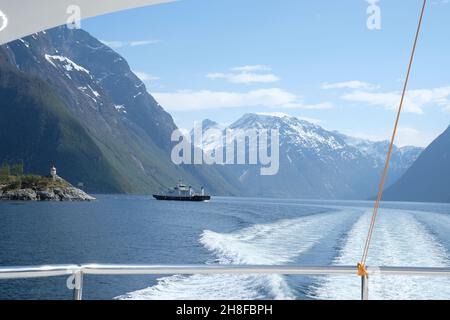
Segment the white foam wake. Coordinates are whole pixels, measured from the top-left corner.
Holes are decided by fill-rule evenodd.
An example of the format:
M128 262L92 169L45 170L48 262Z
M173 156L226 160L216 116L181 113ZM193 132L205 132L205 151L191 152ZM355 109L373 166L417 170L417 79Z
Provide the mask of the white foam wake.
M258 264L263 265L286 264L310 249L342 223L346 223L359 211L350 210L334 213L320 214L275 222L270 224L258 224L233 233L225 234L209 231L204 231L200 238L201 243L214 254L215 258L211 263L230 264ZM146 289L133 292L117 298L124 299L261 299L295 299L295 295L282 276L274 275L267 276L261 275L215 275L211 276L197 275L195 276L176 276L160 278L156 285Z
M399 210L382 210L378 218L367 264L374 266L417 266L438 267L449 266L448 254L446 250L428 230L415 218L415 214ZM445 278L435 278L392 276L383 276L375 274L370 275L369 292L370 299L448 299L450 295L450 281ZM353 277L336 276L319 279L317 285L311 289L310 296L321 299L358 299L360 294L360 279ZM333 263L337 265L354 265L360 258L368 228L371 211L366 213L354 226L348 236L347 242Z
M217 258L217 262L224 264L259 264L263 265L284 264L289 263L294 258L318 244L320 240L340 224L345 222L353 212L349 210L344 212L322 214L314 215L288 220L284 220L271 224L261 224L252 226L235 233L227 234L216 233L211 231L205 231L201 237L200 241L206 248L214 253Z

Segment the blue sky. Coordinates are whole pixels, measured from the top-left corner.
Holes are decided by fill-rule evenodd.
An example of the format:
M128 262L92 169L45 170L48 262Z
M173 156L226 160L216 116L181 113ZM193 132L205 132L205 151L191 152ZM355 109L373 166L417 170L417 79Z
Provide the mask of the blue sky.
M386 139L390 135L422 3L422 0L380 0L382 30L369 30L366 25L368 3L364 0L263 0L181 0L171 3L120 12L82 21L82 28L109 44L127 59L131 67L145 82L148 90L172 115L180 127L191 128L194 121L207 118L224 123L231 123L246 112L284 113L314 121L328 129L337 130L351 135L375 139ZM450 125L450 44L448 33L450 26L450 4L448 0L430 0L416 57L398 139L398 145L426 145Z

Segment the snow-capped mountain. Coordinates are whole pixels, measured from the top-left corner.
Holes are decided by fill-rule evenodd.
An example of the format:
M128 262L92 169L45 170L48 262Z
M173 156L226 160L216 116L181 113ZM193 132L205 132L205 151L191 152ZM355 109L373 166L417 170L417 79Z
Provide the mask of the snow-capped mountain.
M373 165L375 168L384 166L385 164L387 152L390 142L388 141L374 141L352 137L335 132L343 138L347 144L356 148L365 155L373 159ZM394 145L393 150L393 157L390 163L390 169L393 170L397 169L401 171L411 166L423 150L423 148L412 146L405 146L400 148Z
M381 172L385 161L389 142L375 142L349 137L338 132L330 131L310 122L286 115L277 116L257 114L247 114L229 126L225 128L208 119L205 123L203 147L206 152L210 152L218 147L217 130L226 131L232 134L238 130L267 129L265 130L278 129L280 137L280 169L278 174L274 176L261 176L258 167L245 165L221 166L220 170L232 176L242 184L244 190L254 196L272 196L310 198L341 199L366 199L376 194ZM420 154L421 148L411 147L399 148L395 147L393 155L387 184L390 185L404 173ZM208 133L211 128L215 128L214 135Z
M148 193L176 183L181 176L197 189L204 184L212 194L230 195L341 199L364 199L375 194L387 146L386 142L375 143L351 138L336 132L328 131L312 123L292 117L247 114L230 126L222 126L212 121L204 122L205 129L217 128L215 135L206 136L205 151L213 151L221 131L228 130L236 134L239 129L278 129L280 133L280 170L276 176L260 176L260 167L247 165L219 166L175 166L169 157L173 144L170 138L176 127L172 118L147 91L144 84L131 70L124 58L83 30L70 30L65 27L59 27L0 46L0 160L24 161L27 172L46 174L50 165L55 164L64 177L74 183L83 182L90 192L121 192ZM388 183L395 181L410 165L422 150L415 148L396 148Z
M83 30L73 30L61 26L0 46L0 93L2 97L0 108L0 117L9 120L7 124L16 129L0 132L0 160L24 161L27 172L46 174L50 165L55 164L63 176L73 183L82 182L92 192L120 192L149 193L175 184L181 176L196 188L206 184L211 192L230 195L232 188L211 167L184 168L173 164L170 159L171 143L171 134L177 128L170 114L165 111L147 91L145 85L131 70L126 60L109 47ZM29 137L20 141L20 147L16 140L24 131L29 132ZM25 109L18 118L19 110L28 105L37 107ZM29 84L27 91L20 86L21 82ZM30 123L26 128L21 128L23 123Z

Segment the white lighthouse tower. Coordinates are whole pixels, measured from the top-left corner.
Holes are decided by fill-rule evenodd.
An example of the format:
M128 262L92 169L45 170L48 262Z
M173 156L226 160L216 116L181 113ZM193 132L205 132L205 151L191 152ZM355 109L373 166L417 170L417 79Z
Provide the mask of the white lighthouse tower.
M53 167L50 170L50 176L54 179L52 180L56 180L57 176L57 170L55 166L51 166Z

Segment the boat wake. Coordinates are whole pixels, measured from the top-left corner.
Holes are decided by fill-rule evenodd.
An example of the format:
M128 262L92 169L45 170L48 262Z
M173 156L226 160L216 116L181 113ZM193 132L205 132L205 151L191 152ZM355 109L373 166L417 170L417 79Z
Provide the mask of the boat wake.
M204 230L198 241L210 252L212 257L208 264L282 265L308 261L325 251L329 254L328 263L335 265L355 265L360 260L370 220L371 210L367 208L340 208L329 212L280 221L268 224L257 224L232 233L220 233ZM294 299L298 298L321 299L360 299L360 278L355 276L310 277L301 293L294 282L296 277L289 278L279 275L206 275L184 276L178 275L158 279L156 285L118 297L118 299L178 299L182 300L235 299L251 300L258 299ZM445 236L449 232L448 227L442 227L442 221L450 221L446 215L432 213L382 209L380 213L377 223L368 261L368 266L416 266L439 267L449 266L449 257L446 247L441 244L439 235ZM436 278L393 276L382 276L372 272L370 276L370 299L437 299L450 297L450 280L446 278Z
M429 230L425 224L419 222L420 218L431 214L398 210L382 210L378 218L367 264L369 266L410 266L449 267L448 253L446 249ZM369 297L376 300L387 299L448 299L450 295L450 280L446 278L435 278L400 276L382 276L372 271L369 280ZM308 295L312 298L323 299L358 299L360 295L360 281L359 277L331 276L318 279L316 285L312 286ZM346 243L340 251L333 264L338 265L353 265L360 260L370 220L370 212L360 218L350 231ZM433 214L436 219L446 219L445 215Z
M355 219L359 212L352 210L348 210L336 213L327 213L280 221L269 224L258 224L233 233L226 234L205 230L200 238L200 243L213 254L214 258L208 263L267 265L289 264L297 257L308 251L339 226ZM296 299L295 293L289 286L283 276L279 275L208 275L178 276L159 278L158 283L154 286L118 297L118 299L178 299L182 300L235 299Z

